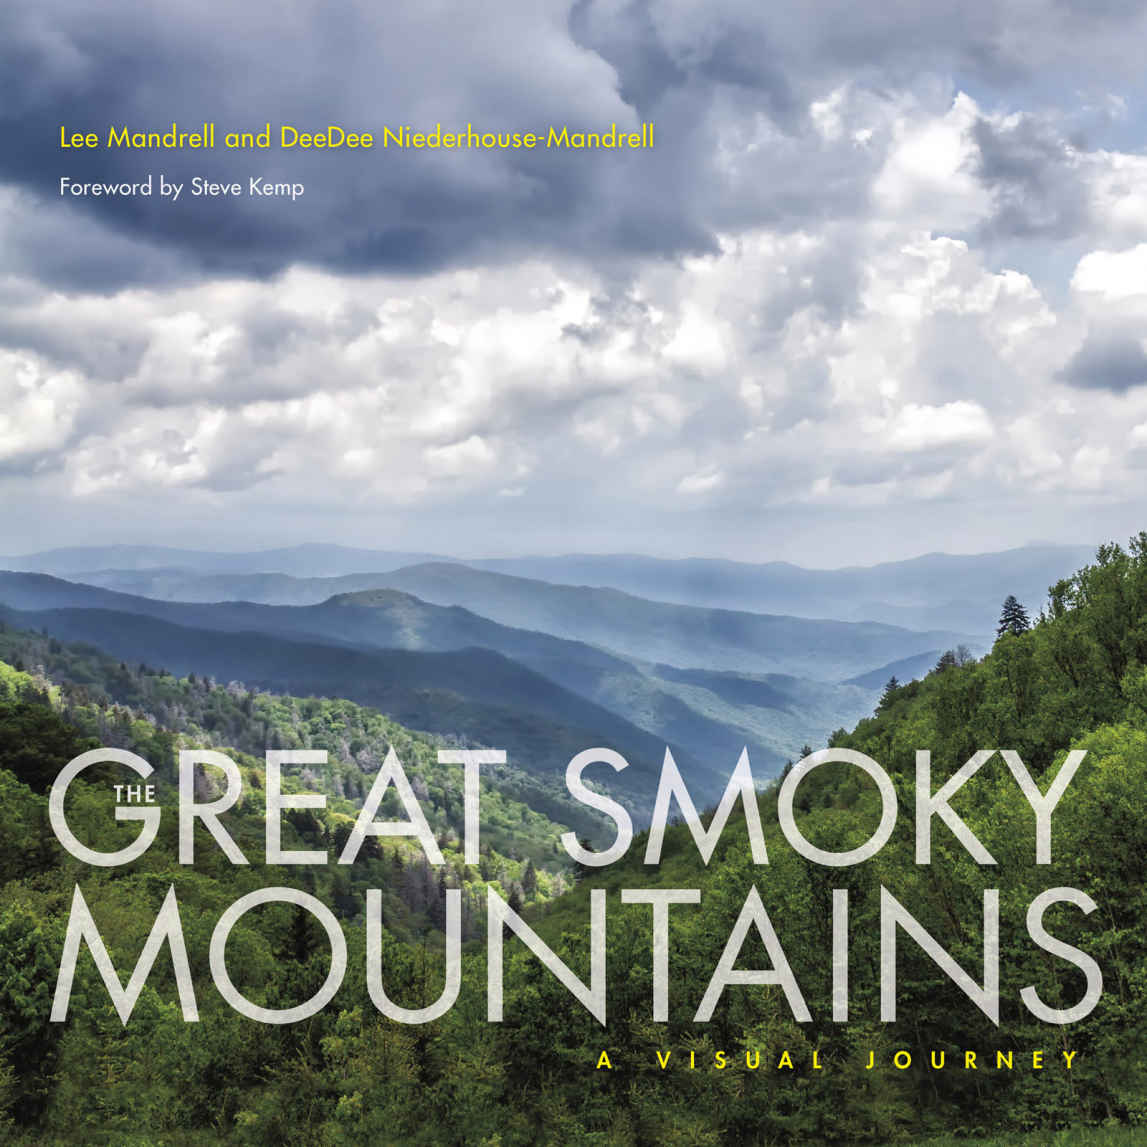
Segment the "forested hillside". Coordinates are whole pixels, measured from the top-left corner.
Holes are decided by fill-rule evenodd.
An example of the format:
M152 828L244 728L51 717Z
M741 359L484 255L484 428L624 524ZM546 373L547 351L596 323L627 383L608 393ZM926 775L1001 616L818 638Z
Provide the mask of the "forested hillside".
M586 641L496 623L467 609L431 604L394 589L342 595L308 607L265 606L241 601L202 604L151 600L39 575L0 572L0 601L15 609L12 624L45 629L63 638L92 641L129 661L145 660L174 670L240 678L280 691L345 697L380 707L408 725L500 744L531 772L561 776L566 761L580 748L605 738L634 765L618 784L640 792L653 787L638 776L657 769L665 743L687 763L705 799L715 799L723 782L724 762L747 745L762 776L771 776L808 737L819 738L869 711L875 698L871 687L766 673L769 666L820 663L832 674L883 665L892 654L930 648L938 635L881 627L681 609L626 599L630 625L612 624L621 642L633 648L644 632L647 660L636 660L589 641L608 636L608 624L586 625ZM690 645L703 663L706 642L735 647L739 661L758 666L753 674L698 669L689 658ZM652 663L653 656L668 655L674 664ZM676 642L665 636L684 629Z
M0 618L13 627L42 629L64 640L93 644L127 662L158 664L181 676L206 674L223 681L240 680L260 689L302 696L343 697L389 714L408 727L505 749L517 764L532 775L560 782L570 756L604 737L623 751L634 767L622 780L637 794L650 789L664 743L630 723L494 651L472 648L447 653L396 649L360 648L258 632L226 632L190 628L158 619L102 609L62 609L27 612L0 608Z
M0 754L8 829L2 851L0 1017L6 1104L17 1141L59 1143L427 1144L884 1143L950 1130L971 1134L1147 1120L1147 951L1143 793L1147 784L1147 535L1100 550L1094 563L1052 588L1045 613L1028 629L1017 619L979 662L947 654L923 681L887 689L876 714L830 742L868 754L890 774L900 810L888 844L864 864L831 869L802 858L778 830L776 784L759 799L769 863L754 865L743 822L736 814L705 866L686 827L669 828L660 865L643 864L644 836L613 866L581 873L576 888L525 913L579 977L589 978L590 893L606 890L608 1023L603 1028L517 940L506 941L504 1022L486 1022L486 947L477 939L465 948L459 1002L437 1022L413 1027L383 1019L365 994L364 889L380 886L394 914L383 921L385 990L408 1008L436 1000L444 968L434 920L416 921L394 892L399 877L388 847L349 868L234 869L210 846L192 872L176 864L173 817L144 858L122 869L92 870L69 859L44 829L44 781L82 745L83 722L26 694L28 680L8 671ZM207 970L207 940L222 910L240 893L275 882L308 888L335 908L349 942L348 977L331 1006L304 1023L270 1028L236 1016L213 990ZM67 1025L46 1024L73 884L80 883L123 977L134 962L170 883L178 892L202 1020L183 1023L166 955L162 955L125 1029L85 955ZM1053 816L1051 864L1036 864L1035 815L997 753L959 790L951 805L997 863L981 865L937 817L929 864L917 863L914 800L917 749L931 749L933 790L981 749L1014 749L1045 793L1070 748L1088 752ZM310 996L326 974L325 938L296 912L274 908L247 916L234 933L236 979L251 998L282 1007ZM884 887L950 954L975 985L984 983L984 889L999 889L999 1026L902 931L897 950L896 1021L881 1022L879 890ZM778 986L728 986L706 1023L694 1017L750 890L758 890L810 1015L801 1023ZM794 809L801 833L820 848L843 852L867 840L880 820L877 788L849 765L820 765L798 786ZM1096 902L1092 913L1059 903L1044 918L1050 933L1097 960L1105 987L1097 1008L1066 1027L1038 1020L1020 997L1030 987L1047 1007L1070 1008L1084 995L1084 976L1030 938L1024 920L1035 897L1052 887L1074 887ZM653 1022L650 907L620 902L619 888L700 888L700 903L674 905L669 916L669 1020ZM848 1022L833 1019L831 976L833 890L849 892ZM106 779L76 784L75 819L89 841L118 840ZM201 687L134 670L151 712ZM237 814L235 834L258 857L263 821L258 798ZM776 964L751 929L736 967L766 968ZM292 838L333 830L300 817ZM477 877L452 856L448 883ZM187 711L201 729L220 700ZM252 698L254 713L269 713L286 700ZM910 1068L891 1066L898 1050L912 1053ZM996 1052L1012 1053L1013 1068L997 1067ZM944 1053L944 1068L929 1068L930 1052Z
M15 629L0 621L0 661L21 670L32 670L46 683L64 720L104 745L131 748L145 757L166 780L174 776L175 754L180 746L236 750L243 758L261 758L266 749L316 748L329 751L329 767L310 776L317 789L358 807L391 746L397 751L435 831L457 834L462 819L461 792L450 770L437 764L436 749L461 745L457 739L413 732L379 711L347 700L275 694L248 687L235 680L222 685L205 676L176 677L164 668L127 664L90 645L62 642L46 635ZM590 837L602 832L602 820L571 799L562 784L533 777L510 763L483 767L483 840L507 853L558 869L568 862L556 839L569 826Z
M702 888L701 906L677 908L671 924L672 1011L668 1031L648 1023L649 979L624 989L607 1037L584 1022L580 1050L587 1063L601 1044L618 1052L613 1063L637 1064L638 1084L623 1103L631 1123L653 1142L662 1131L715 1127L739 1142L888 1141L903 1133L1032 1129L1147 1118L1147 927L1147 826L1142 811L1147 778L1147 534L1128 547L1102 546L1094 563L1051 588L1046 613L1027 631L1002 633L990 655L963 665L948 654L925 680L887 690L876 715L832 737L832 746L862 751L892 776L901 811L891 839L875 858L856 867L830 869L806 861L790 849L777 826L777 786L761 802L770 864L754 866L744 830L727 831L706 869L687 830L670 830L661 867L646 869L639 840L627 857L555 904L545 929L550 936L587 920L587 889L633 887ZM1034 814L998 754L964 785L952 805L997 862L981 867L939 821L933 828L931 864L916 863L914 813L916 751L931 748L934 791L979 749L1014 749L1045 793L1071 747L1088 753L1053 817L1051 865L1036 865ZM900 940L897 1022L880 1023L879 887L886 887L980 984L983 980L983 889L1000 889L1000 1023L997 1028L910 940ZM757 887L810 1009L811 1022L796 1024L778 988L729 988L708 1025L691 1019L750 887ZM819 847L843 852L868 840L881 816L876 786L850 766L822 765L799 786L795 807L803 833ZM1052 934L1094 956L1106 987L1098 1007L1082 1021L1061 1027L1037 1021L1020 1002L1021 989L1032 984L1049 1006L1064 1008L1080 1001L1084 977L1032 944L1024 917L1035 896L1056 886L1077 887L1097 903L1092 915L1062 904L1046 917ZM831 1021L831 889L849 890L849 1023ZM685 1076L690 1104L662 1123L657 1098L680 1092L682 1075L665 1080L653 1052L670 1046L708 1061L722 1048L741 1069ZM612 952L639 953L648 940L648 910L620 909ZM743 1051L761 1047L763 1065L789 1048L798 1070L746 1073ZM913 1052L911 1069L864 1072L870 1049L885 1065L900 1048ZM1064 1051L1076 1051L1073 1069L1031 1070L1030 1053L1043 1048L1049 1063ZM760 943L750 939L738 967L770 967ZM996 1049L1011 1050L1028 1070L994 1071ZM825 1065L823 1078L800 1069L815 1049ZM953 1067L970 1048L988 1070ZM945 1070L928 1068L930 1049L947 1053Z

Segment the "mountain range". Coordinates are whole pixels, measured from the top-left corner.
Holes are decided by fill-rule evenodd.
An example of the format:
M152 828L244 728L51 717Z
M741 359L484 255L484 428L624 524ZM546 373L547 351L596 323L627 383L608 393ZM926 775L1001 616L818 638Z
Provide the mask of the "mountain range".
M616 785L638 808L653 799L649 779L669 745L702 800L715 799L740 748L748 747L758 777L771 775L808 745L869 713L889 676L907 680L927 672L943 649L965 643L978 653L990 642L991 616L1003 594L1055 580L1060 567L1079 563L1077 549L1045 546L965 558L941 554L874 567L820 572L787 565L595 555L457 562L404 551L375 551L316 545L238 554L139 546L71 548L5 560L11 569L0 573L0 596L9 623L95 644L118 657L275 690L344 697L379 708L409 726L508 749L526 769L557 776L573 753L594 744L611 744L635 764ZM848 616L878 600L894 614L965 617L978 623L965 629L910 627ZM789 603L789 614L744 608L764 601ZM34 570L67 572L67 579Z
M245 602L311 608L335 601L344 606L370 605L387 611L411 639L408 597L440 607L458 607L502 625L601 646L630 657L678 666L757 673L783 673L828 681L845 679L914 653L966 643L980 644L980 637L945 630L916 632L883 623L838 621L694 606L644 599L616 589L558 584L482 570L456 563L436 562L408 566L394 571L327 578L296 579L283 574L201 575L177 571L107 571L88 576L91 584L150 599L208 604ZM490 629L456 613L442 623L452 629L469 626L474 643L486 644L493 640ZM424 630L431 613L423 609L418 630ZM312 614L298 614L299 623L309 625Z
M943 629L986 636L992 633L1003 596L1013 594L1035 613L1042 606L1048 587L1091 559L1092 546L1035 544L995 553L970 555L930 554L908 560L827 570L807 568L787 562L752 563L702 558L671 559L625 554L591 554L463 559L420 553L311 544L249 553L224 553L145 546L72 547L0 559L2 568L48 573L145 595L200 600L222 600L238 596L281 604L311 604L335 593L379 587L378 575L414 565L448 563L549 583L616 589L645 599L715 608L833 619L877 621L919 629ZM342 585L296 585L284 579L349 578ZM244 585L237 587L215 575L244 575Z
M37 574L0 573L0 602L38 616L23 621L70 640L87 640L120 656L184 672L197 671L287 691L341 695L372 704L372 685L351 680L354 674L369 672L393 682L397 653L407 654L398 678L418 667L414 689L541 718L556 724L598 730L580 748L601 742L639 745L644 756L670 745L708 790L705 776L722 777L742 747L748 747L764 776L774 771L806 741L819 741L836 727L869 711L875 698L872 686L812 681L787 674L746 674L639 661L590 644L498 624L462 608L436 606L392 589L336 597L314 607L279 607L240 602L205 604L154 601ZM386 711L413 727L483 739L489 723L439 697L436 715L393 700ZM273 646L287 662L277 666L260 647L268 639L325 646L322 656ZM527 687L516 679L510 668L532 676ZM376 660L363 663L361 653L370 653ZM239 639L222 643L222 633Z

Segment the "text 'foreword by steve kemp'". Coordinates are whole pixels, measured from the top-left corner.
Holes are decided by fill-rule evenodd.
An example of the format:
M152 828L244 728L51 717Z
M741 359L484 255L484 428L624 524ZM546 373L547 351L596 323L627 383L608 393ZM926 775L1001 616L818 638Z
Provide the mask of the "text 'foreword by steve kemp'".
M247 176L242 180L223 181L200 174L183 180L169 179L165 174L149 175L134 181L105 182L79 181L63 175L59 180L59 193L61 197L84 198L148 198L153 197L176 202L182 198L203 199L288 199L293 201L305 196L305 184L299 180L285 181L262 175Z

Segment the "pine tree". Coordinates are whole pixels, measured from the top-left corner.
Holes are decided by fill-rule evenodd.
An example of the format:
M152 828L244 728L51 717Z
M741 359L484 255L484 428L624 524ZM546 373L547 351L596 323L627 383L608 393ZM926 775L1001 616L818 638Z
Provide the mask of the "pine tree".
M894 699L896 692L900 689L900 684L896 676L894 675L889 679L884 688L877 707L877 712L883 711L890 703Z
M1001 637L1006 633L1018 636L1030 630L1030 621L1026 610L1014 595L1009 595L1004 601L997 629L997 637Z
M447 885L444 871L440 871L433 895L428 906L429 918L434 927L440 930L445 929L446 919L446 899Z
M522 877L522 886L524 895L528 900L533 898L537 888L537 876L532 859L528 860Z
M934 672L943 672L957 666L958 664L956 654L954 650L949 649L943 652L937 662L934 668Z

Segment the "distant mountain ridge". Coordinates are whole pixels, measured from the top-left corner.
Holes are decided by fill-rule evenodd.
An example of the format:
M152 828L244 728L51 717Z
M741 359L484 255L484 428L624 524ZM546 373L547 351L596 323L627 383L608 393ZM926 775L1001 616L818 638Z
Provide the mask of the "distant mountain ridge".
M390 588L337 597L314 607L280 607L238 602L214 604L164 602L68 582L48 575L1 572L0 601L20 610L57 611L45 624L57 626L78 624L70 611L101 614L96 636L70 628L58 636L87 640L116 651L120 639L108 617L149 619L161 649L150 648L147 625L122 623L134 635L131 648L120 655L195 672L224 672L209 656L212 633L242 634L249 647L263 634L287 641L340 646L346 655L323 654L321 674L316 670L304 681L313 691L372 703L347 680L348 652L406 651L447 656L458 653L470 673L490 674L488 667L470 654L482 651L497 654L519 669L536 675L562 692L549 696L535 687L518 690L507 667L496 668L488 680L467 681L444 667L423 680L422 688L441 688L511 711L598 730L594 745L613 728L622 740L640 735L683 754L697 777L727 773L728 764L747 745L764 775L773 772L807 740L822 740L831 730L870 711L874 692L860 686L819 683L784 675L709 674L695 669L688 681L661 666L634 661L593 645L499 624L459 607L439 607ZM196 660L179 655L165 626L178 626L195 635ZM227 671L241 679L257 669L262 681L275 666L248 658ZM298 670L276 669L275 687L299 692ZM410 710L387 711L408 725L416 722ZM624 724L619 727L594 715L606 713ZM470 713L465 729L476 728L477 717ZM433 731L450 731L441 724L423 725ZM730 688L740 690L737 701L730 700Z
M335 596L316 605L292 607L238 601L199 603L165 601L69 582L49 575L0 572L0 600L16 608L98 607L148 615L190 626L229 630L261 630L350 643L400 648L450 649L473 645L494 649L559 675L588 662L595 669L617 666L618 656L690 668L737 671L754 675L778 673L824 681L840 680L936 646L958 644L961 634L919 633L876 623L846 623L703 609L644 601L617 591L558 586L472 571L468 567L434 564L379 577L418 589L418 595L392 587ZM434 603L434 596L445 602L465 598L476 608ZM508 622L491 619L501 612Z
M987 554L963 555L935 553L901 561L835 569L811 569L785 562L757 564L705 558L666 559L629 555L569 555L557 557L493 559L466 563L479 568L545 580L616 588L649 599L799 616L878 621L921 629L953 629L986 635L993 631L1001 601L1011 592L1036 613L1045 601L1048 587L1095 557L1093 546L1040 544Z
M422 726L473 738L511 724L516 713L547 731L522 734L531 751L573 743L559 729L574 728L634 745L644 757L658 744L672 746L703 792L745 745L764 776L775 771L805 743L822 744L829 733L868 714L888 677L909 680L928 672L942 650L966 642L977 653L988 644L1001 597L1039 584L1035 608L1072 548L1040 545L993 555L932 555L906 562L831 571L804 570L786 563L751 564L697 559L679 561L611 555L491 560L466 564L401 552L306 546L242 554L121 546L51 551L15 562L70 567L111 559L121 568L73 574L88 584L33 572L0 572L0 601L18 610L81 611L105 642L116 642L115 626L132 634L131 657L167 664L172 648L166 625L193 632L197 659L209 658L212 632L239 637L233 660L277 688L299 688L296 671L252 656L261 635L300 645L328 647L301 683L319 694L367 700L348 670L363 655L390 653L442 655L402 664L418 667L407 692L395 691L394 658L378 673L391 683L375 703L409 724L425 713L433 696L442 723ZM974 611L983 629L917 629L839 616L865 608L864 592L892 599L882 607L900 617ZM790 614L668 601L676 593L696 599L792 599ZM536 574L644 585L662 594L660 600L611 585L572 584L506 571L515 566ZM218 673L203 660L178 662L187 671ZM94 620L90 611L112 611L120 621ZM79 624L56 615L52 624ZM955 592L975 603L964 609Z
M1048 586L1092 559L1094 550L1088 545L1037 544L998 552L972 555L930 554L901 561L828 570L806 568L786 562L751 563L707 558L670 559L621 554L462 559L407 552L310 545L239 554L134 546L78 547L0 559L0 566L25 571L38 570L151 596L146 581L116 581L130 574L153 573L154 596L187 595L191 580L187 575L260 574L265 578L254 596L281 604L309 604L333 593L374 587L371 576L426 562L453 564L552 583L615 589L651 600L699 606L842 620L870 620L919 629L940 629L990 635L1003 597L1012 592L1035 613L1043 604ZM368 576L321 593L319 587L297 587L281 578ZM234 598L224 582L190 590L196 600Z
M195 629L152 617L96 608L17 610L0 606L0 620L17 629L44 631L64 641L89 643L122 660L161 666L180 676L195 673L277 692L343 698L374 707L412 729L459 737L468 743L505 748L517 768L558 777L573 754L605 740L624 754L631 765L611 787L630 793L637 808L651 802L665 742L490 649L464 649L450 653L352 648L255 631ZM718 779L687 755L687 767L698 779L698 789L709 793Z
M651 601L616 589L561 585L445 563L428 563L402 569L379 577L386 586L443 606L459 606L502 623L608 647L622 654L685 668L784 673L826 681L838 680L920 651L977 641L971 635L940 631L919 633L881 623L815 619ZM366 594L349 595L351 600L365 600Z
M26 572L44 572L66 577L93 570L110 569L134 570L177 569L208 573L283 573L298 577L329 577L355 572L376 572L425 561L441 560L442 556L418 551L392 551L365 549L317 543L306 543L296 546L244 552L206 551L161 546L124 544L67 547L8 557L0 556L0 568Z

